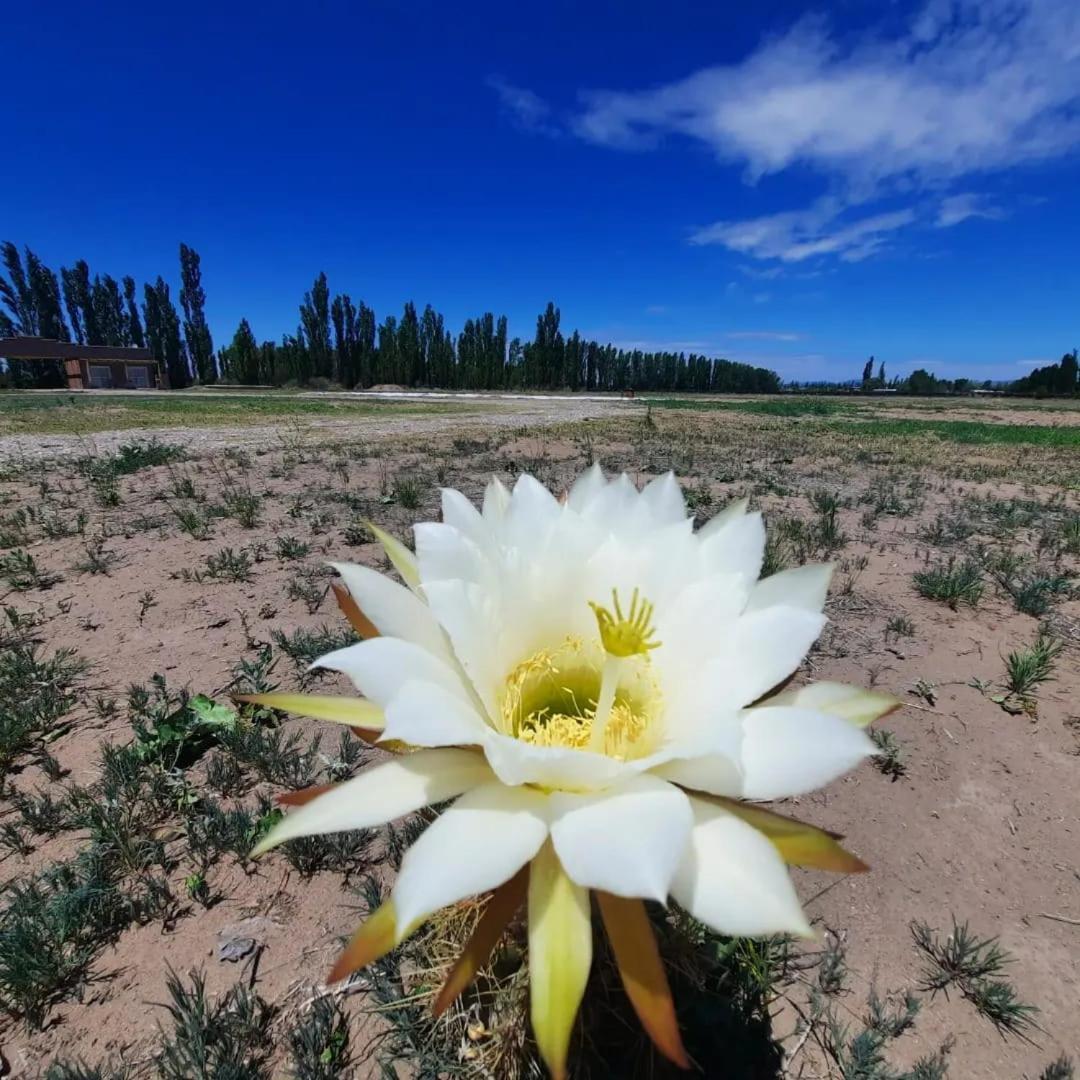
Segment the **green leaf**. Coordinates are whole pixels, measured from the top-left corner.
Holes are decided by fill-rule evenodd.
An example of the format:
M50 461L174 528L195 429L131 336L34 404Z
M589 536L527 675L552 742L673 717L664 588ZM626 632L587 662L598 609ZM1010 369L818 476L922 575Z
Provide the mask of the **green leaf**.
M226 706L216 704L208 697L200 694L193 697L188 703L188 707L196 716L201 724L211 727L218 727L232 729L236 727L238 716L236 712Z

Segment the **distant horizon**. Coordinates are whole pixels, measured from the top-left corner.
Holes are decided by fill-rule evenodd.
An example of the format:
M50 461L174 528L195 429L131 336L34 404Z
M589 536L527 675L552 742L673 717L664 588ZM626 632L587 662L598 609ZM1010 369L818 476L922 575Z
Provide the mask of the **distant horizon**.
M423 0L413 6L328 4L316 18L298 18L293 7L190 10L184 18L134 5L19 7L4 25L11 92L6 138L13 167L0 175L0 238L31 247L53 269L86 258L92 272L179 284L177 248L181 239L200 252L213 345L226 346L245 316L260 341L294 332L302 294L324 270L333 289L396 316L407 299L439 309L453 333L485 310L508 316L512 335L528 339L548 299L560 306L565 328L616 347L701 354L768 368L787 381L848 381L871 354L896 376L924 368L943 378L1013 381L1080 344L1080 124L1080 10L1053 0L878 4L857 0L824 17L788 0L758 10L704 10L698 4L572 6L565 1L507 9L482 3L457 12ZM40 78L41 41L50 42L49 79Z

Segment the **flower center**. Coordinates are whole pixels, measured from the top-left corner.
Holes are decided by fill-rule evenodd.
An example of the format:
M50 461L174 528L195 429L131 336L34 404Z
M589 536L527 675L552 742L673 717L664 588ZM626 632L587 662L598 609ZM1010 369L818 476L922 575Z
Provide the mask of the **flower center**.
M535 745L587 750L623 760L645 756L657 747L662 733L660 691L647 653L660 643L653 641L650 604L639 603L636 590L628 614L624 615L616 595L614 614L594 603L603 649L570 636L555 649L538 651L516 666L508 676L501 696L500 727L507 734Z

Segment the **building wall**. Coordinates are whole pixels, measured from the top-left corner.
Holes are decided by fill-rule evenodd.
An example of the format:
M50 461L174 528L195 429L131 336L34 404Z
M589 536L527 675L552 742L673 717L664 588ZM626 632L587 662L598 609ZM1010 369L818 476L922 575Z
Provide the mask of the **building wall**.
M68 389L83 389L86 385L82 368L80 361L70 359L64 361L65 374L67 381Z
M69 388L113 388L124 389L134 386L150 389L163 388L159 379L157 365L152 361L97 361L82 359L71 362L78 366L78 373L73 375L69 369L68 376ZM140 382L138 375L140 371L145 373L145 382ZM80 385L76 385L76 379Z

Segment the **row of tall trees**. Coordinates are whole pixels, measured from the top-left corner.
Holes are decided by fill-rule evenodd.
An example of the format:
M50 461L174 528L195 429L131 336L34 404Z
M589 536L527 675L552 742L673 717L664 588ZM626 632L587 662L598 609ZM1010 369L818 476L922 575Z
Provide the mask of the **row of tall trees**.
M143 285L140 305L138 283L129 275L118 281L109 274L93 274L84 259L55 273L28 247L21 252L11 241L0 244L0 336L35 336L87 345L148 347L167 373L172 387L185 387L196 378L203 383L215 382L218 374L211 334L206 320L199 254L185 244L180 245L180 295L183 323L170 294L170 285L161 277ZM64 385L62 364L7 362L14 384Z
M624 349L562 332L560 310L551 302L538 317L533 339L509 338L507 318L488 312L467 320L456 337L429 303L421 312L410 300L399 316L388 315L379 323L372 308L344 293L332 295L325 273L318 276L302 299L296 331L277 341L258 340L248 320L242 319L229 345L216 353L206 317L199 253L181 243L179 311L162 276L139 289L134 277L93 274L85 259L54 273L31 251L7 242L0 247L0 302L0 336L39 336L84 344L148 347L166 371L172 387L212 383L221 378L239 384L439 387L450 389L560 389L595 391L649 390L771 393L779 390L779 377L767 369L694 354ZM9 362L15 384L63 385L62 366Z
M865 392L887 388L901 393L923 396L971 393L976 388L991 389L1023 395L1048 396L1071 396L1080 394L1080 360L1076 349L1071 353L1066 353L1058 363L1034 369L1029 375L1011 382L986 380L978 382L965 378L952 379L940 378L923 368L916 369L907 377L894 377L887 381L883 361L878 367L875 376L875 359L872 355L864 365L860 380L848 384L824 383L791 384L793 388L823 391L860 389Z
M473 390L526 389L561 389L594 391L659 390L777 393L780 379L768 369L692 354L622 349L585 339L576 331L566 337L561 329L561 311L551 302L538 317L533 340L509 339L507 318L489 312L467 320L457 337L447 328L444 317L428 304L421 313L410 300L400 316L388 315L379 323L373 309L345 294L332 295L325 274L320 274L302 300L296 332L278 342L258 342L248 320L242 319L230 345L218 352L218 365L223 379L244 384L336 384L346 387L389 385Z
M1080 367L1077 350L1075 348L1072 353L1066 353L1059 363L1034 369L1030 374L1014 383L1012 388L1016 393L1033 394L1040 397L1063 395L1074 395L1080 393Z

